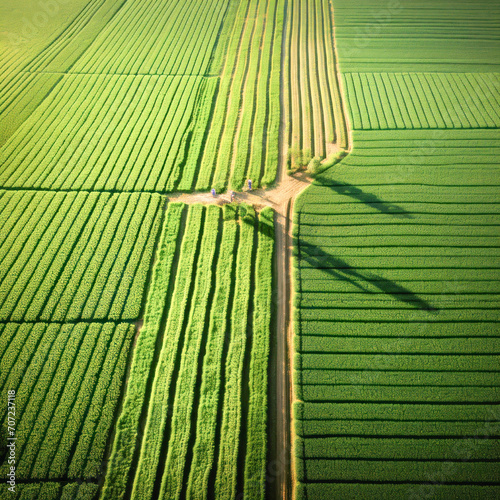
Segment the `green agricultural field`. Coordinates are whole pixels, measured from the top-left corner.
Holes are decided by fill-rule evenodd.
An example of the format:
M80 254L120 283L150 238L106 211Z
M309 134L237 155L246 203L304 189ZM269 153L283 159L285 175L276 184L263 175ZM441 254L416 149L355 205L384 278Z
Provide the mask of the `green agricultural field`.
M20 2L13 0L4 0L0 6L0 63L2 70L2 77L0 81L0 144L1 146L44 100L52 91L63 75L86 49L92 40L113 16L120 7L120 2L113 0L24 0ZM36 60L45 66L36 65L30 70L30 64ZM57 57L61 64L52 66L52 61Z
M299 152L309 159L313 157L325 158L338 146L344 148L348 145L346 127L342 113L342 106L336 69L336 60L333 41L333 14L330 0L298 0L290 3L287 13L286 51L284 55L284 72L285 84L282 89L285 107L284 111L287 122L285 133L290 151L292 165L297 167Z
M492 0L2 0L0 7L0 388L0 497L24 500L266 500L352 500L500 499L500 4Z
M498 6L493 2L378 2L367 0L355 3L333 0L341 74L354 146L347 158L318 177L295 204L294 228L295 338L294 377L296 401L294 407L296 438L294 451L298 499L499 498L499 362L500 240L499 128L500 104Z
M2 395L15 392L15 419L7 410L7 398L0 411L0 470L3 478L13 474L14 498L32 499L159 498L211 497L213 490L218 498L265 498L268 454L268 369L271 338L274 238L274 211L268 206L239 203L225 205L222 198L208 205L169 202L171 192L240 189L249 178L256 188L276 182L279 152L281 52L286 1L280 0L147 1L143 0L23 0L19 3L8 0L0 6L0 343ZM10 437L16 436L14 473L8 460Z
M0 85L0 111L5 116L0 143L6 142L0 153L1 185L18 188L168 192L174 190L241 188L246 178L251 178L255 186L272 184L276 177L278 157L280 57L284 2L280 0L231 1L149 2L142 0L94 0L81 9L74 0L75 17L70 21L66 18L53 20L39 5L33 17L50 18L61 32L46 32L44 40L30 40L26 50L21 35L26 28L22 23L14 32L9 25L4 60L5 75ZM23 54L21 61L15 56L20 50ZM28 102L28 93L37 95Z
M133 320L139 317L148 271L148 262L153 257L154 238L159 228L160 196L144 194L120 194L77 192L1 191L2 221L2 238L0 242L1 267L0 300L0 321L34 321L119 320Z
M267 366L272 285L273 210L263 210L259 218L250 206L226 205L221 211L220 207L169 203L146 309L145 322L132 359L130 378L132 382L127 389L104 487L102 498L122 498L129 487L131 498L207 498L210 491L216 491L216 498L234 499L237 491L244 492L245 498L264 498L266 453ZM139 434L141 413L147 415L144 430ZM139 446L139 457L134 453Z
M4 394L9 390L16 390L16 407L23 410L17 413L16 434L17 479L25 481L70 479L95 481L99 476L123 381L134 329L130 324L103 323L48 324L44 323L6 323L1 326L1 356L2 370L0 382ZM8 466L5 460L0 467L2 476L7 476ZM1 418L4 423L7 411L5 406L1 411Z

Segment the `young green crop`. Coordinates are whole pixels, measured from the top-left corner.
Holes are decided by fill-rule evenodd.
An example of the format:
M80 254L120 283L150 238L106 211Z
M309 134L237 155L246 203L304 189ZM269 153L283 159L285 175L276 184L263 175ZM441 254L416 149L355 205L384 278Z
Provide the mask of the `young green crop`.
M106 498L116 498L122 496L126 487L127 478L132 464L140 417L145 401L147 384L152 372L154 352L162 321L163 312L171 278L172 266L176 256L177 240L185 205L177 203L170 203L167 207L164 226L158 248L158 254L153 272L151 288L148 297L145 313L144 325L138 338L130 370L130 377L131 383L128 384L121 413L117 423L117 429L102 495Z
M147 266L138 264L139 256L148 262L154 249L151 235L157 233L161 197L157 195L77 193L32 193L27 213L37 212L29 222L16 210L9 217L17 226L25 223L24 228L7 234L0 244L0 259L3 254L0 290L0 296L3 300L0 314L5 320L20 321L95 319L134 319L138 316L147 275ZM15 198L9 202L15 204Z
M253 499L263 495L266 462L267 420L267 369L269 346L272 283L273 211L264 208L258 221L255 210L249 205L226 205L222 211L216 206L192 205L187 211L187 220L183 218L184 204L169 204L143 327L131 369L131 379L136 383L128 388L103 492L105 498L113 498L126 488L123 472L133 467L134 450L139 444L141 450L131 489L132 498L149 498L158 487L161 498L180 498L184 493L206 499L212 480L224 496L235 490L238 464L244 463L241 488ZM245 363L248 367L250 400L241 400L243 388L242 372ZM162 333L160 328L165 328L163 344L154 367L153 344ZM144 434L138 435L139 415L147 410ZM147 400L143 391L148 383L152 384L151 399ZM253 336L247 341L248 321L253 321ZM232 485L222 485L227 476L232 478ZM165 265L168 270L166 277L159 273ZM232 436L232 445L227 449L227 436ZM139 357L144 368L139 372ZM240 422L247 421L244 432ZM251 291L251 282L255 283L255 292ZM192 449L192 461L186 460ZM73 475L77 469L72 466L70 470Z
M143 439L132 495L136 498L146 499L152 496L162 445L165 438L164 433L168 417L173 410L168 396L177 376L174 370L178 354L182 349L185 325L191 302L191 284L196 274L196 267L199 256L199 242L202 232L204 216L204 207L200 205L191 205L188 209L185 236L182 241L177 272L168 311L168 315L163 336L163 342L155 370Z
M189 316L184 334L184 344L182 350L180 364L176 379L176 390L173 407L171 428L167 454L160 492L161 497L170 499L179 498L183 487L184 472L188 465L186 458L189 442L194 430L190 424L194 413L197 409L193 407L197 390L198 376L198 370L193 368L199 363L203 340L206 334L205 329L207 314L211 305L209 301L213 284L213 267L218 240L220 209L215 206L208 206L206 212L199 255L196 265L196 272Z
M257 224L258 242L254 275L255 284L252 331L252 343L250 359L249 382L249 407L247 424L246 449L244 479L244 498L259 499L264 498L266 491L266 484L267 428L268 374L268 362L270 346L270 330L272 310L272 302L273 280L272 271L274 240L274 212L268 207L262 210Z
M227 355L225 377L226 384L224 394L223 409L220 435L224 437L220 442L215 485L215 493L217 498L224 499L234 498L236 494L236 483L238 467L238 450L241 438L240 433L242 404L241 399L242 389L241 385L244 359L246 355L248 329L248 309L249 305L253 255L253 246L255 227L255 220L250 207L240 208L241 225L238 252L236 258L236 268L234 298L231 314L231 330Z
M246 178L251 178L255 186L272 183L276 175L278 158L277 150L279 121L279 86L281 43L284 4L282 0L273 0L267 3L260 0L253 0L247 3L239 3L232 35L228 43L225 65L223 70L203 153L200 172L196 185L196 190L207 190L212 186L219 192L228 187L240 190Z
M104 455L123 381L128 350L132 339L133 329L130 325L109 323L81 323L66 325L37 323L30 325L6 325L13 337L4 355L17 359L16 363L5 367L6 378L1 381L3 386L16 390L16 405L22 405L23 410L16 422L19 438L16 443L16 452L19 462L16 473L19 478L27 480L57 478L69 476L78 479L92 479L97 477ZM117 385L117 390L108 392L106 409L109 413L103 417L98 427L91 430L93 444L91 454L78 452L85 449L84 442L87 427L92 426L101 409L106 389L112 378ZM74 476L68 469L71 463L72 468L79 468ZM6 462L2 467L7 470ZM98 389L104 387L104 393Z
M190 469L187 491L189 497L207 498L209 476L213 466L214 457L217 444L216 439L217 417L220 397L221 381L221 375L224 368L223 361L223 353L225 341L228 309L230 305L231 282L233 278L233 264L237 231L237 225L234 212L226 205L223 210L223 229L216 273L216 281L210 316L205 353L203 362L199 404L197 411L197 419L196 438L193 448L193 457Z

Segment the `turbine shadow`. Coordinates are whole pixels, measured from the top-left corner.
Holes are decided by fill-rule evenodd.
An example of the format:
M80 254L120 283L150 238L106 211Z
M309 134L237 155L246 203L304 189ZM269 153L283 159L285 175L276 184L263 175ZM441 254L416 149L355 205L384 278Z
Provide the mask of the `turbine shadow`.
M312 267L322 270L337 279L347 281L359 289L367 293L373 293L365 286L358 281L374 286L383 292L390 295L399 301L412 306L416 309L435 312L440 311L438 309L406 288L389 279L374 273L364 273L354 268L345 261L326 252L317 246L298 240L296 243L299 249L299 258L309 263Z
M320 186L327 187L339 194L348 196L363 203L368 206L377 210L382 213L392 214L395 218L403 218L410 219L415 217L412 214L399 205L385 202L375 195L376 194L366 192L354 185L345 182L337 181L333 179L329 179L323 176L318 176L315 180L315 184Z

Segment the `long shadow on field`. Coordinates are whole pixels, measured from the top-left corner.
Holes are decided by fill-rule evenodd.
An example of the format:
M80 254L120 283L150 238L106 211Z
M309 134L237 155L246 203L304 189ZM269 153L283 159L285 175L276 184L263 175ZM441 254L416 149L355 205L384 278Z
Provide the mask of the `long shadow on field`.
M373 293L359 282L369 283L385 293L390 295L399 301L410 305L417 309L429 311L437 311L439 310L409 290L395 282L373 273L366 272L364 273L350 266L347 262L328 253L316 246L300 240L298 242L300 256L300 260L306 261L314 268L319 269L336 278L350 283L359 289L367 293Z
M383 213L391 214L396 218L414 218L413 215L402 207L396 204L385 202L374 194L366 192L354 185L344 182L337 181L319 175L315 180L315 184L327 187L339 194L348 196L365 204Z

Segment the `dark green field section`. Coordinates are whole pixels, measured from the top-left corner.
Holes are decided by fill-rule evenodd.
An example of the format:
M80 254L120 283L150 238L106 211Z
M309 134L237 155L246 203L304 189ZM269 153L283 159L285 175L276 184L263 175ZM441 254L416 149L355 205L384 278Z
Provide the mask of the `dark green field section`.
M144 325L139 334L130 369L130 377L117 427L102 497L107 500L126 497L141 500L156 498L209 498L213 491L216 498L231 500L242 494L246 498L263 498L265 493L267 442L267 374L272 287L273 211L265 208L258 217L250 206L227 205L223 207L169 203L167 209L145 313Z
M458 2L454 0L392 0L385 2L377 0L361 0L354 3L349 0L333 0L337 44L341 71L346 73L353 72L488 72L500 70L500 6L496 0L463 0Z
M70 482L74 480L90 482L82 488L82 498L93 498L101 471L105 452L114 423L134 331L133 325L109 323L79 323L62 325L42 323L25 324L9 323L0 326L0 385L4 394L15 389L16 477L17 482L48 480ZM61 485L17 484L19 498L60 498L43 492L33 493L39 488L59 491ZM1 474L6 477L9 466L5 460L0 467ZM0 411L1 422L6 422L7 404ZM76 485L64 485L69 490L78 489ZM2 427L2 432L6 432L8 427ZM33 489L32 497L28 492Z
M498 425L500 332L499 324L500 282L500 217L498 173L498 137L495 131L469 133L466 141L453 131L389 132L355 132L355 149L339 166L326 172L300 197L296 205L295 246L296 326L294 379L297 401L294 409L297 437L295 448L299 496L306 498L410 498L432 493L431 498L495 498L499 497L500 429ZM438 476L440 485L431 484Z
M0 191L0 208L2 212L0 254L1 258L0 307L0 321L33 321L120 320L136 320L139 316L149 268L159 227L162 199L159 195L94 193L82 192L61 193L26 191Z
M495 499L499 498L499 488L492 486L464 485L459 486L442 484L438 480L445 474L454 470L453 464L443 466L433 477L437 478L435 484L408 487L407 485L389 484L363 484L354 489L350 483L338 484L315 483L307 487L307 493L310 498L331 499L341 498L347 500L370 500L374 498L382 500L391 500L395 498L407 498L413 500L430 497L436 500L447 500L457 498L474 499L478 498ZM302 484L298 486L298 495L305 495L306 489Z
M294 382L296 401L293 407L296 437L294 444L297 499L500 499L500 180L500 120L500 11L497 1L395 1L390 2L333 0L341 79L352 136L352 151L345 159L316 178L315 183L298 197L294 218Z
M299 495L305 498L366 498L380 490L380 498L416 498L432 486L432 498L497 498L500 493L499 472L500 332L499 324L500 284L500 193L497 131L399 131L361 132L354 132L354 151L340 164L321 175L297 200L295 219L295 359L294 364L296 441L295 449ZM430 484L439 476L439 485Z
M361 129L372 130L411 129L498 128L500 124L500 73L344 73L344 81L352 119L352 128L356 130Z

